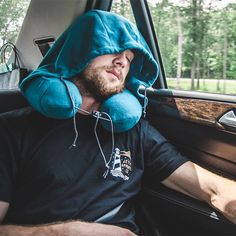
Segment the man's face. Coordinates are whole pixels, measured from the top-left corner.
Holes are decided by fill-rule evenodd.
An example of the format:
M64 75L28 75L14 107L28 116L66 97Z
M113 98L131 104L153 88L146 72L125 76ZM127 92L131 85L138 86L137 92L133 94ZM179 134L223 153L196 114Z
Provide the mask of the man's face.
M126 50L118 54L108 54L99 56L92 60L88 67L83 71L82 76L82 80L85 87L94 97L100 100L106 99L108 97L114 94L121 92L124 88L125 79L128 73L130 68L130 64L134 57L134 53L130 50Z

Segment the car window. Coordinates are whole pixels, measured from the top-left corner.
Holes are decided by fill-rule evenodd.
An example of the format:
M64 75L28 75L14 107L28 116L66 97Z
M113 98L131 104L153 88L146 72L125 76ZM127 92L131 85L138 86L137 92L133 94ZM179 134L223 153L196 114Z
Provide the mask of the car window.
M133 14L131 6L129 1L125 0L113 0L112 4L111 11L115 13L125 17L129 20L135 24L135 20Z
M148 0L148 2L164 65L168 88L173 89L197 91L214 93L229 94L236 94L236 25L236 0L227 0L223 1L213 0L195 0L191 1L171 0Z
M1 0L0 3L0 46L3 46L5 43L10 42L14 44L15 44L17 37L18 34L22 25L28 6L29 6L30 0ZM12 49L11 47L7 47L6 51L5 52L6 61L8 60L10 55L11 55ZM5 63L1 60L0 68L0 72L3 72L7 70ZM2 56L2 51L1 53L1 58Z

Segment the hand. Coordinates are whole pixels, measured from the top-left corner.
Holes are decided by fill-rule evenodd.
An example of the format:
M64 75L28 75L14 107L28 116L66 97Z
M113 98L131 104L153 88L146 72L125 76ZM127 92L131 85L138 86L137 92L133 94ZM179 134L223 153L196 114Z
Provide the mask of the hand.
M227 215L225 215L229 220L235 224L236 224L236 200L234 200L227 203L229 204L226 204L225 209L225 210L227 213Z
M228 219L235 224L236 224L236 182L231 180L220 177L218 181L217 190L215 194L212 198L211 201L212 205L218 210L221 211L224 216Z

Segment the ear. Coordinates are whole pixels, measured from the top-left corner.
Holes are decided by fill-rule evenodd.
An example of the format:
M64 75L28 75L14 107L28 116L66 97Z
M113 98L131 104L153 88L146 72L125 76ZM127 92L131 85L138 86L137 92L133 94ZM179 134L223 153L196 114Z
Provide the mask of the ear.
M82 98L80 93L76 85L70 81L57 78L39 77L41 78L36 78L30 81L26 88L24 88L23 93L24 95L32 106L35 109L44 115L51 118L62 119L67 119L73 117L74 113L76 113L78 108L82 102Z
M100 110L109 114L112 120L115 132L123 132L128 130L134 127L137 123L141 117L142 113L142 107L140 103L136 97L127 89L124 90L124 91L118 94L116 94L112 96L106 100L104 102L102 105ZM105 120L101 120L102 125L108 130L111 130L111 123Z

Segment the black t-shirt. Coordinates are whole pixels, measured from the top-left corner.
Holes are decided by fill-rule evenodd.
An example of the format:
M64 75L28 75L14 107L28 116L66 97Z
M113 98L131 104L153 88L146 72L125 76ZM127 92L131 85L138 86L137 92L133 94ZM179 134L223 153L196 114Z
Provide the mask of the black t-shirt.
M76 219L113 224L128 228L135 232L137 230L134 220L134 213L132 205L132 198L140 191L142 178L144 171L156 182L163 180L187 160L157 131L146 121L141 121L128 132L114 134L114 151L111 156L112 144L111 133L103 129L99 124L96 130L99 139L96 138L94 129L96 118L79 114L76 115L75 123L78 131L78 138L76 142L76 147L72 147L76 135L73 119L59 120L47 118L30 108L25 108L0 115L0 201L10 202L10 207L3 223L22 224L37 224ZM109 172L104 179L104 174L107 169L105 165L111 158Z

